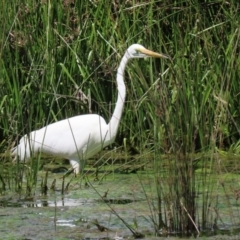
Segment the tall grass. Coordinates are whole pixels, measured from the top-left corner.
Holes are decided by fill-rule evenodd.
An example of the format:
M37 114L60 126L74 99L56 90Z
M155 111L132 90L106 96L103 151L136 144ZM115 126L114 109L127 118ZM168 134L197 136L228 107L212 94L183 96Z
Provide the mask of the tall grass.
M237 149L239 144L239 75L240 71L239 56L239 9L238 2L215 1L211 2L188 1L127 1L121 4L117 1L91 1L72 0L60 2L48 1L3 2L0 17L2 29L0 33L0 87L0 150L5 153L24 134L48 124L70 116L91 112L101 114L108 122L113 111L117 93L115 81L116 71L121 56L129 45L136 42L156 51L163 52L172 56L172 63L159 60L135 61L128 68L125 79L127 87L127 102L115 146L123 145L123 139L127 139L128 146L141 153L148 151L154 153L153 165L155 170L155 180L158 196L159 212L163 207L167 211L174 209L168 217L158 214L155 224L157 232L164 224L169 230L190 231L196 230L196 221L205 229L211 220L208 214L211 197L212 182L204 172L208 169L213 173L221 171L219 150ZM202 192L202 215L196 215L196 196ZM163 175L161 169L166 167L162 162L163 154L169 161L167 177ZM79 96L80 90L91 99L89 104L84 103ZM195 170L199 168L205 177L199 180ZM163 190L162 186L168 184L168 190ZM202 188L210 189L203 193Z

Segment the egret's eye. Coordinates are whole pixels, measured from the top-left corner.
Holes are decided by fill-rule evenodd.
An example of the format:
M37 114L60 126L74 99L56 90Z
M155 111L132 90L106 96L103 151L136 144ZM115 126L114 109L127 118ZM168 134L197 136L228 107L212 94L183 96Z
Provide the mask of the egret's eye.
M141 52L140 51L136 49L134 54L132 55L137 56L141 54Z

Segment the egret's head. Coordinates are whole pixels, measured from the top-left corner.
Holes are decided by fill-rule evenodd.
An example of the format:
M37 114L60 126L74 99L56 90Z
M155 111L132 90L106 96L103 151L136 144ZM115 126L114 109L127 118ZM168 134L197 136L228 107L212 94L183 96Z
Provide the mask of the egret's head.
M151 57L162 58L166 58L170 59L170 57L166 55L159 53L157 53L147 49L141 45L139 44L134 44L130 46L127 51L130 57L133 58L140 58Z

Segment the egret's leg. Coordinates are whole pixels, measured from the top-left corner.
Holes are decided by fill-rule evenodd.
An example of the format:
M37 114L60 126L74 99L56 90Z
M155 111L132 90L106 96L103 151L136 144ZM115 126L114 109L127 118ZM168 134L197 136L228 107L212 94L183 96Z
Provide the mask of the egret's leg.
M80 165L78 161L74 160L70 160L70 163L72 167L74 170L74 172L76 175L79 174L80 170Z

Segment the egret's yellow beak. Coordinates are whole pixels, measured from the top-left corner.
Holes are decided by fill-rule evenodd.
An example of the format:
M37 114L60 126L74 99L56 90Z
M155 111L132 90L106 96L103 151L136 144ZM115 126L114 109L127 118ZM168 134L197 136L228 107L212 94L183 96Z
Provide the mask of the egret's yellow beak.
M147 55L147 56L159 58L164 58L171 59L171 57L167 55L151 51L152 50L144 49L139 49L140 52Z

